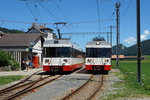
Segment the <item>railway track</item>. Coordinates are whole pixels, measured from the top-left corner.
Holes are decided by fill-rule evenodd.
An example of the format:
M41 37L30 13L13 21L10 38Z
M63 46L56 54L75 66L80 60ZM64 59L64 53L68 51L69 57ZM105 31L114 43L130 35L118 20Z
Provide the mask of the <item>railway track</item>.
M94 98L98 91L102 88L104 77L104 75L91 75L91 76L85 84L84 84L73 92L69 94L63 98L61 99L64 100L90 100Z
M36 72L24 79L15 84L1 90L0 89L0 94L4 93L12 89L16 88L20 85L24 84L25 83L33 76L37 74L41 71L43 70L40 70Z
M21 96L42 86L55 80L62 76L63 75L60 75L56 77L52 76L48 76L44 77L41 75L36 79L32 81L30 81L32 80L28 81L32 76L36 75L39 71L35 73L23 80L9 87L2 90L0 90L0 100L10 100L18 98L16 99L18 100L19 97L21 100Z

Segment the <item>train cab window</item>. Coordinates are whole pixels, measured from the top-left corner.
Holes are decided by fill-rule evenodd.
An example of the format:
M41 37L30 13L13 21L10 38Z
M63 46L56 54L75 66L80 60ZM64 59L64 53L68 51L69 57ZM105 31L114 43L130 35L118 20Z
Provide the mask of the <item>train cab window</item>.
M102 57L106 58L107 57L111 57L111 48L87 48L86 51L86 56L89 57Z
M48 47L43 49L45 49L45 57L70 57L70 48L68 47Z

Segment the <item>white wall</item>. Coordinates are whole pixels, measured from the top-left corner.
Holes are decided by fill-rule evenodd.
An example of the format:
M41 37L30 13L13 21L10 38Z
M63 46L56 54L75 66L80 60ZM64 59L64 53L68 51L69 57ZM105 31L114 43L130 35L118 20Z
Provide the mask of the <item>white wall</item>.
M32 51L33 53L37 53L36 57L37 55L39 58L40 63L42 60L42 56L41 58L42 53L42 49L44 49L40 46L42 46L41 43L41 39L39 39L37 43L33 46Z

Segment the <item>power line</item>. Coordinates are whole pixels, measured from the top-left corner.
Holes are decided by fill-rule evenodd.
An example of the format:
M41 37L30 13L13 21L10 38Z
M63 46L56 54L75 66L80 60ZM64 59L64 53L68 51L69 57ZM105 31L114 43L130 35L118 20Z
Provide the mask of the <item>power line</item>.
M91 35L104 34L111 33L109 32L72 32L68 33L60 33L63 35L69 35L67 34L72 35Z
M38 14L41 21L42 21L41 15L40 15L37 4L35 0L33 0L35 9L36 9L36 11Z
M95 20L87 21L75 22L70 23L72 24L76 24L89 23L98 22L111 21L115 21L115 19L105 19L101 20Z
M30 11L35 21L37 21L37 19L34 14L32 10L26 1L25 2L25 3Z
M111 16L108 17L108 20L112 18L111 17L115 14L115 9Z
M16 23L28 24L32 24L34 22L30 22L18 21L6 20L0 20L1 22L5 22ZM35 23L38 24L55 24L53 23Z
M125 15L128 10L128 9L131 4L133 0L129 0L129 1L124 12L121 17L121 19L123 19Z
M109 19L111 20L107 19L102 19L104 20L99 20L87 21L73 22L69 25L76 24L78 24L91 23L99 21L101 22L108 21L115 21L115 19ZM32 24L34 22L29 22L19 21L11 20L7 20L1 19L0 21L2 22L6 22L17 23L28 24ZM55 24L53 23L35 23L38 24L47 24L45 25L51 24Z
M56 0L53 0L54 4L55 4L62 14L66 19L69 23L70 21L66 15L63 11L55 1Z
M39 2L38 2L42 8L46 10L51 16L57 20L59 20L51 11L44 6Z

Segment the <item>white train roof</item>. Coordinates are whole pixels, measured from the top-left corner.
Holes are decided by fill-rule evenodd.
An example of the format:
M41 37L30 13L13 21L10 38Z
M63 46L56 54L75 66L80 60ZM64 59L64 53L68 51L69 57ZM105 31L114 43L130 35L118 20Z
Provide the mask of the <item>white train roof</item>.
M87 48L111 48L111 46L109 42L103 41L90 41L92 42L87 42L86 47Z
M76 49L80 51L83 51L80 47L74 44L68 39L58 39L54 40L48 40L44 41L43 47L74 47L72 48Z

